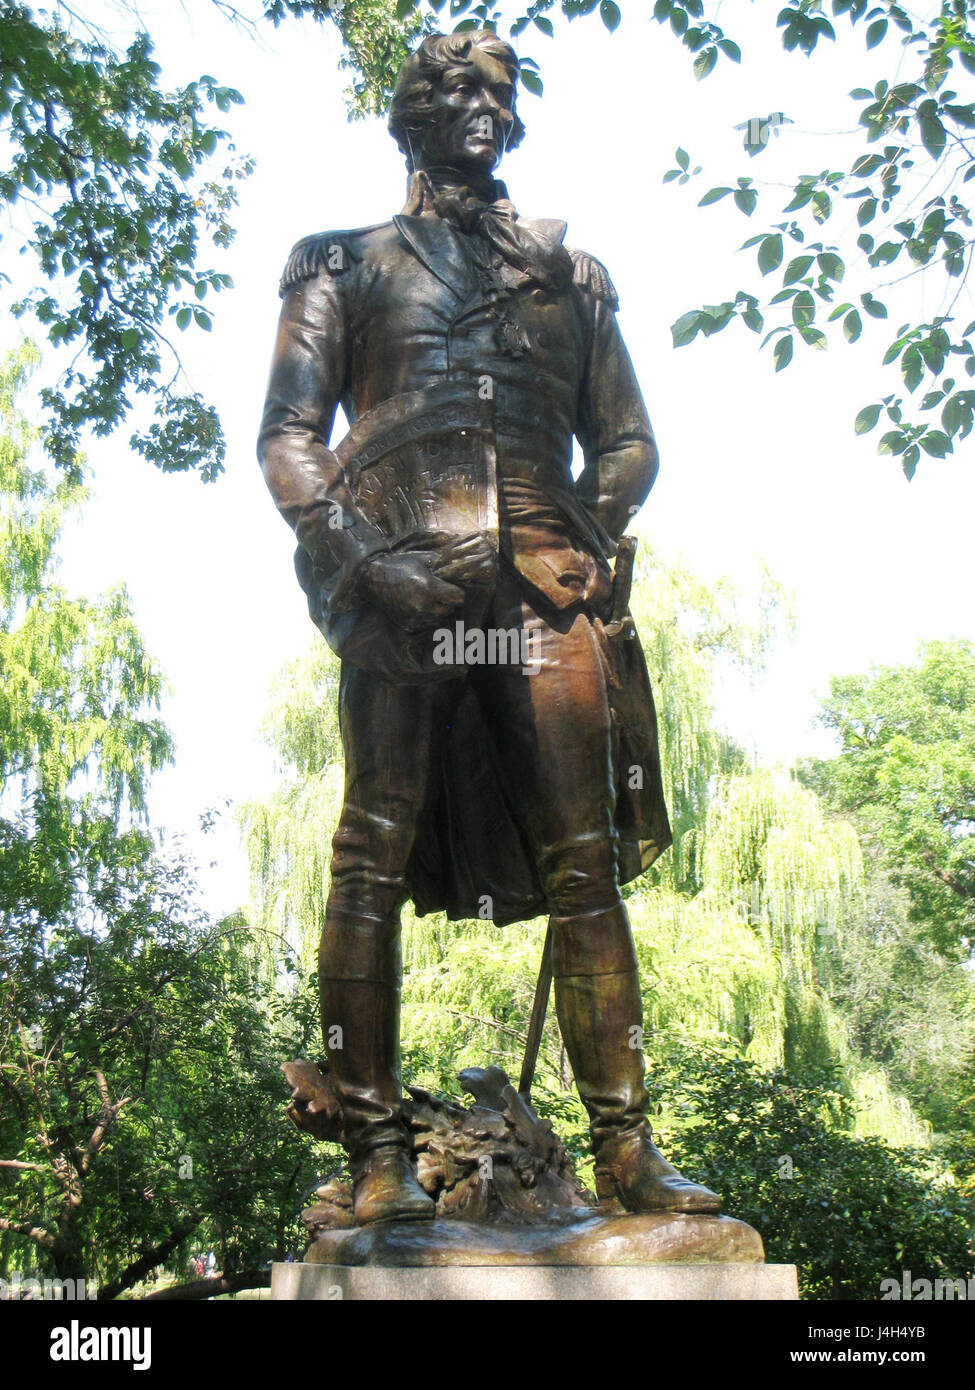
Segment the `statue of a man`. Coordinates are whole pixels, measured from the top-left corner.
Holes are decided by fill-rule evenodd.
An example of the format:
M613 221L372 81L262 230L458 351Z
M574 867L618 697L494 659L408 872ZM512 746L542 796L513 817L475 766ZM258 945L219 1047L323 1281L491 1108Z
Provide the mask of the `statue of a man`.
M715 1212L720 1199L680 1175L652 1144L641 1051L642 1008L636 956L619 885L641 873L670 843L649 681L627 611L623 531L647 496L659 466L651 426L616 320L616 291L599 261L564 246L565 223L521 219L492 171L525 134L516 112L517 56L492 31L426 37L399 73L388 122L410 172L407 207L389 223L306 238L293 249L282 280L283 305L260 440L260 457L270 492L300 542L295 562L311 613L342 660L340 710L346 781L320 953L322 1024L342 1041L328 1056L352 1170L356 1222L433 1217L434 1206L413 1171L399 1067L400 908L411 896L419 909L510 923L548 911L558 1023L591 1127L598 1196L631 1211ZM470 631L523 635L531 661L486 659L476 643L437 666L433 644L462 624ZM348 442L329 448L338 403L353 426ZM574 436L586 461L576 481L570 471Z

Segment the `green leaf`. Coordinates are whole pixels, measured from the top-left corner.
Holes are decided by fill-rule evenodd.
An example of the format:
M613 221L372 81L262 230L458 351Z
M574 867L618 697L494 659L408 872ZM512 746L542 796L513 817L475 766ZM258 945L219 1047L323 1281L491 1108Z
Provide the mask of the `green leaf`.
M758 198L757 192L751 188L739 188L734 194L734 201L737 207L746 215L750 216L756 207Z
M813 194L813 190L812 186L806 185L800 185L797 189L792 199L782 211L788 212L797 211L810 202Z
M913 392L923 379L925 372L925 365L917 345L906 348L901 359L901 372L906 387Z
M718 201L732 192L731 187L716 187L709 190L699 201L698 206L702 207L710 205Z
M943 108L946 113L959 124L966 128L975 127L975 105L970 104L966 106L950 104L946 104Z
M855 433L859 435L872 431L876 426L882 408L880 404L866 406L858 413L855 423Z
M757 260L762 274L766 275L779 266L783 257L783 244L781 234L775 234L764 238L759 248Z
M673 325L671 329L674 349L689 344L695 337L701 326L701 316L700 311L691 311L681 316Z
M714 45L702 50L695 59L693 66L694 75L697 80L702 80L708 76L713 69L717 61L718 51Z
M878 453L897 455L903 453L907 443L902 430L894 430L886 433L882 436L878 444Z
M945 431L950 437L956 433L964 421L966 413L959 395L954 395L946 401L941 414L941 420Z
M867 178L885 163L884 157L878 154L870 154L858 157L854 162L851 168L851 174L860 178Z
M171 166L181 179L186 180L191 176L192 166L190 160L181 147L173 146L169 155L169 162Z
M929 429L920 439L920 445L929 456L936 458L943 458L952 451L951 439L942 431Z
M862 321L858 312L854 309L846 316L843 326L843 332L848 341L852 343L858 339L862 331Z
M526 90L539 97L543 95L543 81L537 74L529 69L520 68L520 80L521 84Z
M861 304L865 311L871 316L875 318L882 319L887 317L888 313L884 304L876 299L870 292L861 295Z
M806 275L814 260L814 255L806 254L795 258L788 264L783 279L783 284L788 285L800 280Z
M828 219L831 213L832 202L828 194L821 190L813 193L812 197L813 213L815 220L821 223Z
M603 24L611 33L619 26L621 18L621 12L614 0L601 0L599 11Z
M793 356L793 341L791 335L785 335L777 341L774 350L775 371L779 372L788 366Z
M886 34L888 26L888 19L879 19L868 27L866 35L866 45L868 49L875 47L882 41Z
M931 113L920 117L919 121L921 138L925 148L932 158L937 160L943 152L947 141L947 133L939 118L935 114Z
M800 328L811 323L815 316L815 302L813 296L807 289L802 289L794 298L792 308L792 315L795 325Z

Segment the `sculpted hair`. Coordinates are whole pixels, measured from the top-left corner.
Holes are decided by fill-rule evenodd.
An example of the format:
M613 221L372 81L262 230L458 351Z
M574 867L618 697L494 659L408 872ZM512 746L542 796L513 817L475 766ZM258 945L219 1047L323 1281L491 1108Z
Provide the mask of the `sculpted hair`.
M519 76L518 60L513 48L488 28L449 34L438 34L427 36L404 63L398 76L390 105L388 128L412 171L414 167L410 133L421 129L431 117L434 91L448 68L469 63L472 49L481 49L506 69L515 87ZM525 135L525 128L517 114L513 98L512 103L513 122L507 144L509 150L518 146Z

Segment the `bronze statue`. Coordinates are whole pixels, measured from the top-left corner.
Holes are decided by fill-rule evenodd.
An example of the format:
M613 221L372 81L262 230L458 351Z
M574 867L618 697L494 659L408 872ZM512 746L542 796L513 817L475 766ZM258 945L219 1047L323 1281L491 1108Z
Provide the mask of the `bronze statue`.
M627 608L632 543L622 533L653 485L658 465L651 427L615 315L617 295L601 263L563 245L565 223L520 218L493 170L525 132L516 109L517 56L492 31L426 37L399 74L388 123L410 169L407 207L389 223L308 237L293 248L280 286L284 301L258 450L268 487L299 542L295 565L313 618L342 659L340 713L347 777L319 959L323 1027L341 1029L342 1046L328 1055L353 1177L356 1223L432 1218L435 1207L413 1170L399 1068L400 906L412 896L418 910L511 923L548 911L558 1022L591 1127L598 1196L612 1210L714 1213L720 1199L671 1167L651 1142L641 1045L642 1008L635 952L620 885L644 871L670 843L649 680ZM333 452L330 437L338 403L353 426ZM582 445L586 465L575 482L570 469L573 435Z

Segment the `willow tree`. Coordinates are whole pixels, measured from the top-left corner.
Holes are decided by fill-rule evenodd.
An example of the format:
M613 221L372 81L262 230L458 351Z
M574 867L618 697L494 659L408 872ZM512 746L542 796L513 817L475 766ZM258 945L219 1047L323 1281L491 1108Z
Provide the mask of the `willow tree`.
M267 800L243 804L238 811L251 869L251 914L264 943L270 980L277 978L295 951L311 967L323 924L329 877L330 845L342 804L343 770L338 720L338 662L319 638L304 655L291 661L273 681L263 733L274 754L279 777L275 788Z
M714 785L702 827L694 838L701 890L691 895L663 886L641 890L630 904L646 989L646 1019L651 1038L726 1045L759 1065L800 1073L835 1071L853 1103L854 1132L878 1135L894 1143L926 1144L929 1132L903 1097L894 1093L881 1066L861 1058L851 1039L847 1020L831 1001L829 987L834 959L843 952L847 930L864 914L864 867L859 841L851 823L829 818L817 797L786 772L754 768L721 776Z

